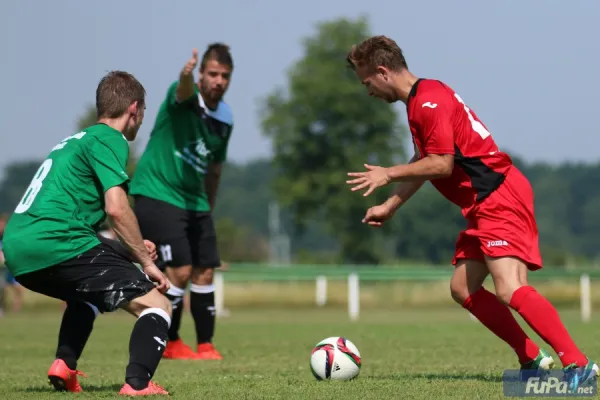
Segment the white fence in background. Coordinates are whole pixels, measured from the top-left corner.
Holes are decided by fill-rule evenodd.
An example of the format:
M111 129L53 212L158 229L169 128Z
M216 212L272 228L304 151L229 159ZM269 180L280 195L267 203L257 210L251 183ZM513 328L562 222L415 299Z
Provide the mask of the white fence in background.
M348 302L348 315L351 321L356 321L359 319L360 311L360 282L358 273L350 273L347 278ZM592 311L591 286L591 280L588 274L582 274L580 277L580 307L581 321L586 322L591 321ZM216 287L215 296L215 303L217 315L226 316L228 312L225 307L225 299L226 293L224 273L220 272L215 272L214 283ZM318 307L324 307L327 303L327 290L328 282L327 277L321 275L316 278L315 285L315 302ZM474 316L470 314L471 319L476 320Z

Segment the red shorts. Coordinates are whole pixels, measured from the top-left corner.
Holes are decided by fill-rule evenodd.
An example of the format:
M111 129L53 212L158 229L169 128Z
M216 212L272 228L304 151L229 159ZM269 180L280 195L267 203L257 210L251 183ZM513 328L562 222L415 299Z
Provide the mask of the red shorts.
M455 265L459 259L472 259L484 262L484 255L495 258L511 256L516 257L525 262L530 270L542 269L542 260L539 248L538 231L534 213L534 197L532 188L528 180L516 167L512 167L509 171L503 184L482 202L478 204L468 211L465 216L468 222L467 229L460 233L456 243L456 250L452 264Z

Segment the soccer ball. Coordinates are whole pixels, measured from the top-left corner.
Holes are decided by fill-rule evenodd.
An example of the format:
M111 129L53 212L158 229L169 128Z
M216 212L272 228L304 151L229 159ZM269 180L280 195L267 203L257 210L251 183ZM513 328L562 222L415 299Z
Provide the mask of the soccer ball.
M361 368L361 357L358 349L351 341L343 337L329 337L319 342L312 350L310 362L311 371L314 377L318 380L342 380L344 381L353 379L358 376Z

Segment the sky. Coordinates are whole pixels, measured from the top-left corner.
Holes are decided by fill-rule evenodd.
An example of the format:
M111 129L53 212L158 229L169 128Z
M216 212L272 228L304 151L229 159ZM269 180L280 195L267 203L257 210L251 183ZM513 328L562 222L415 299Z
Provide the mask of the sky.
M410 70L419 77L440 79L452 87L489 128L500 148L531 161L563 162L568 161L598 162L600 155L597 120L600 61L600 1L518 0L490 1L462 0L395 1L323 0L284 1L280 0L231 0L226 2L189 0L112 0L94 1L68 0L2 0L0 4L0 169L12 161L44 158L56 143L75 132L77 119L94 100L97 82L109 70L120 69L133 73L145 86L147 93L146 117L137 140L140 151L145 146L158 108L170 83L174 81L195 46L201 53L210 42L221 41L230 44L235 66L231 87L225 99L233 109L235 124L229 152L230 161L244 162L271 154L270 142L260 133L260 101L277 87L286 84L286 72L303 55L302 38L314 34L316 23L341 17L354 18L363 15L368 16L372 34L384 34L395 39L404 51ZM401 119L405 123L404 105L397 103Z

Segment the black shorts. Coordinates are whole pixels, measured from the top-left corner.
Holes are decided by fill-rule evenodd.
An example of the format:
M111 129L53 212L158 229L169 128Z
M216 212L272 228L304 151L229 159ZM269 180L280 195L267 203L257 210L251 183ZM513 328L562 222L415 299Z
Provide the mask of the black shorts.
M218 251L216 233L212 217L210 212L199 212L182 209L165 202L142 196L135 196L135 204L134 209L143 237L155 243L160 261L159 266L177 267L190 265L203 268L215 268L220 266L220 256Z
M145 295L155 287L154 283L134 264L106 244L102 243L74 258L51 267L17 276L16 280L24 287L38 293L68 302L86 302L92 304L101 312L112 312L136 298Z

